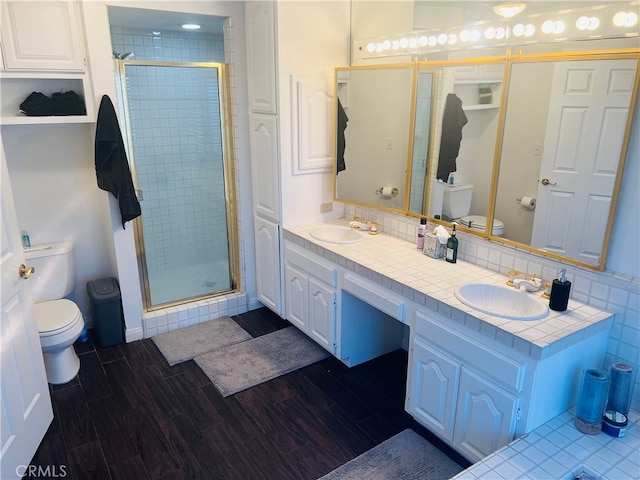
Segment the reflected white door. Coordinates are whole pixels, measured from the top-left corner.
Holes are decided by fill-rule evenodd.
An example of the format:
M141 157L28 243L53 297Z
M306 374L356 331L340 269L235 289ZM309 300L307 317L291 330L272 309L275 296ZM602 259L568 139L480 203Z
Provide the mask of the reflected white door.
M592 264L599 264L615 180L633 87L636 62L633 58L607 61L570 61L558 63L555 67L540 175L532 239L533 246Z
M1 169L1 212L0 255L2 270L1 287L2 291L0 389L0 478L5 479L19 478L33 457L53 418L53 413L39 337L35 320L31 295L26 281L19 274L20 265L24 265L25 260L19 232L3 147L0 139Z

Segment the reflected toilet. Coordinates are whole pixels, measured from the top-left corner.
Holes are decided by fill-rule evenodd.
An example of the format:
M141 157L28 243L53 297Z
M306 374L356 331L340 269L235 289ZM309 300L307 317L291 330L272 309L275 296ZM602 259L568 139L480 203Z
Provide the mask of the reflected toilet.
M478 215L469 215L471 205L473 189L473 185L461 183L459 184L445 184L443 191L443 201L442 212L444 219L453 220L466 227L479 232L486 232L487 217ZM499 219L494 219L492 231L492 235L500 237L504 236L504 225Z

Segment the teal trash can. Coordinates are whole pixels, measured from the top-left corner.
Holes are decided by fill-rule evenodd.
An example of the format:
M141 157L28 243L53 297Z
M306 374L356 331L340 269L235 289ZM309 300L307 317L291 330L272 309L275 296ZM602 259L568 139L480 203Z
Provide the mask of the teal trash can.
M124 322L121 303L121 296L118 281L114 278L103 278L87 282L87 291L90 300L95 338L97 344L102 347L107 347L117 345L124 342Z

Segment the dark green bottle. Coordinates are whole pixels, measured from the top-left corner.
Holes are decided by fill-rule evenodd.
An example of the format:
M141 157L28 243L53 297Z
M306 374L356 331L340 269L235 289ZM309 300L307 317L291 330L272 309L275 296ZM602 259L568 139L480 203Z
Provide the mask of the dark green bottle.
M446 261L452 263L456 263L457 258L458 242L456 235L456 225L454 222L452 225L452 233L450 237L447 242L446 249Z

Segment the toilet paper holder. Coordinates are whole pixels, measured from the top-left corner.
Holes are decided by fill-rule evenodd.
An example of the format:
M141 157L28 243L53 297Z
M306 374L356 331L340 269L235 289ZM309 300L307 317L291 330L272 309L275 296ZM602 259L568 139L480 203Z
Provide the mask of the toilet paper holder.
M391 195L394 196L398 195L398 188L394 187L391 190ZM385 187L381 187L375 190L377 191L374 191L378 194L382 194Z

